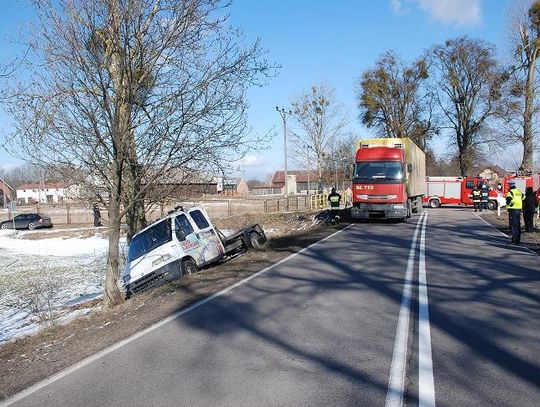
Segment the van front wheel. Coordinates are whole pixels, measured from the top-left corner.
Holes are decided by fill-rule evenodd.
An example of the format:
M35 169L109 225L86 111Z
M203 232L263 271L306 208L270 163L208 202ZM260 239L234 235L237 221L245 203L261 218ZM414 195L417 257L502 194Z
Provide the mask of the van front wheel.
M199 270L195 262L191 259L186 259L182 261L181 265L181 269L182 275L185 275L195 273Z

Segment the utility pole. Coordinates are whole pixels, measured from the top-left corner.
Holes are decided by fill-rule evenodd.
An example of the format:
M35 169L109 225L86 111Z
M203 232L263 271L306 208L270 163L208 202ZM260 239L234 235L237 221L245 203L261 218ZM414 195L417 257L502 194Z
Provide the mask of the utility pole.
M280 113L283 123L284 133L284 165L285 187L286 209L288 211L288 194L287 159L287 124L286 126L287 115L291 115L292 111L289 109L284 109L286 108L276 106L276 110Z

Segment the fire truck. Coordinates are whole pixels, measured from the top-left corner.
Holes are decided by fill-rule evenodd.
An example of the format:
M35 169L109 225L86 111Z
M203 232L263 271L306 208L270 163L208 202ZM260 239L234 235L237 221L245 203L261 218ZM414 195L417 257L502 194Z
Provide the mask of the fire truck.
M489 189L489 194L488 209L495 209L499 206L505 206L504 190L490 187L487 181L478 177L471 178L467 177L439 176L428 176L426 179L426 194L422 201L430 207L436 208L442 205L473 205L471 197L472 191L475 187L481 187L484 183Z

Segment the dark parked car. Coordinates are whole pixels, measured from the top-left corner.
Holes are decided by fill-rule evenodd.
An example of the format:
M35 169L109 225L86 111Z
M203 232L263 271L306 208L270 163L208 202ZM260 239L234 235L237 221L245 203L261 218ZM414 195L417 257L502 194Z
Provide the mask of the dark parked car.
M43 214L33 213L29 213L25 214L20 214L14 217L14 219L6 221L0 223L0 229L13 229L14 224L16 229L28 229L33 230L39 228L52 228L53 226L51 218Z

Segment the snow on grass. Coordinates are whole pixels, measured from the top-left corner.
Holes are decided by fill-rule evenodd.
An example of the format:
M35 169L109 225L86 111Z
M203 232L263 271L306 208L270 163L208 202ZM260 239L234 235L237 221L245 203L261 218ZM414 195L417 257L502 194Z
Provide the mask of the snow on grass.
M86 238L50 238L30 240L24 238L26 232L18 232L11 230L0 230L0 344L20 336L36 332L48 317L53 316L61 323L83 313L81 310L73 311L70 307L89 300L101 297L105 275L108 240L100 235Z
M68 257L90 255L95 255L99 253L106 252L108 245L108 240L96 236L85 239L75 238L62 239L64 238L53 238L37 240L32 240L17 238L21 232L5 231L0 232L12 232L0 234L0 251L3 249L10 252L14 252L21 255L57 256L64 257Z

